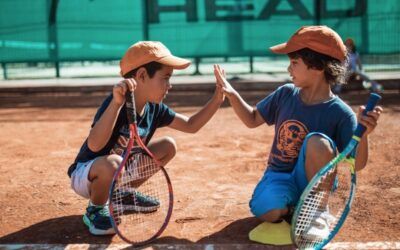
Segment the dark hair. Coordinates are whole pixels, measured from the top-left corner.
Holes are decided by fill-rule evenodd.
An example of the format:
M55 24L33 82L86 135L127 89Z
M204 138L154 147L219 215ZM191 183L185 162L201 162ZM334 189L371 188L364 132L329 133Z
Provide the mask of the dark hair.
M303 48L305 49L298 50L294 52L289 53L288 56L293 59L301 58L307 66L309 68L320 70L324 71L325 78L329 85L340 84L344 84L345 82L346 67L345 63L340 62L339 60L324 54L322 54L307 48Z
M126 80L128 78L132 78L137 75L136 74L139 68L144 67L146 70L150 78L152 78L158 70L160 70L163 66L163 64L153 61L152 62L145 64L134 69L130 71L123 76Z
M346 46L347 50L349 50L349 52L354 53L358 52L357 51L357 49L353 39L349 38L347 38L344 43Z

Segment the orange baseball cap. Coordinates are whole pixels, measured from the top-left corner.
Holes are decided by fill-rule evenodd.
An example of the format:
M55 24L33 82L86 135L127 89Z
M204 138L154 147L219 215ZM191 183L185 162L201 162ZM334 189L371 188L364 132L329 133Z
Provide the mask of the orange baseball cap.
M123 76L130 71L150 62L154 61L168 66L171 66L175 69L184 69L188 67L191 63L189 60L174 56L171 53L166 46L164 46L161 42L155 41L142 41L136 43L129 47L120 61L120 72L121 76Z
M340 61L344 61L346 57L347 51L345 46L341 38L335 31L330 28L326 26L303 26L294 33L291 37L288 42L277 45L269 48L272 52L280 54L287 54L304 48L308 48L312 50L332 57Z

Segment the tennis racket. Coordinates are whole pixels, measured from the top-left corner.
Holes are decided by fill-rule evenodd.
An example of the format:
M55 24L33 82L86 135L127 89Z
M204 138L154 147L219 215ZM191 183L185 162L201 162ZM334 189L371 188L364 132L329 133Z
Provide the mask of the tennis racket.
M154 157L144 144L141 139L138 133L135 102L133 92L128 91L126 94L126 107L130 133L129 140L125 151L123 155L123 159L113 178L109 194L109 207L112 220L112 224L117 234L125 241L136 246L146 245L158 237L165 229L171 217L173 204L173 193L170 179L166 171Z
M322 168L319 171L311 180L302 194L294 212L292 221L291 234L292 240L299 249L322 249L337 233L343 224L350 210L355 193L356 181L356 177L354 165L356 148L365 130L364 125L358 124L357 128L350 141L343 151ZM381 98L378 94L371 94L363 114L374 109L377 103Z

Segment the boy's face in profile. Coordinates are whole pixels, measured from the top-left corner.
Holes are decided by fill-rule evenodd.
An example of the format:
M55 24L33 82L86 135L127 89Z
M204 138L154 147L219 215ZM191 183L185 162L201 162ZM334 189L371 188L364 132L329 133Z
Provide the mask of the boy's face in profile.
M169 66L163 65L161 69L156 71L156 72L152 78L150 78L147 74L146 85L145 83L147 93L149 93L148 100L149 101L155 103L160 103L165 98L168 93L168 90L172 88L172 86L169 81L173 73L173 67Z
M288 58L290 59L290 63L287 69L292 79L292 81L295 85L297 87L306 87L311 86L309 85L313 83L313 79L317 79L316 76L319 71L308 67L304 62L302 58L298 57L299 58Z

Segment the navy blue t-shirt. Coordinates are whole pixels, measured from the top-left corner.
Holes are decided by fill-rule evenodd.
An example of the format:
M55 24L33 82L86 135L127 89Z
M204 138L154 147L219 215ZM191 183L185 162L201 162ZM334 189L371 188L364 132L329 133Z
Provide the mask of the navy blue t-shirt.
M125 105L121 109L111 136L106 145L98 152L94 152L89 149L86 138L73 164L68 168L68 175L70 176L75 169L78 162L86 162L100 156L112 154L117 154L121 155L126 147L129 137L129 127ZM137 113L137 120L138 132L143 142L147 145L154 134L157 128L167 126L172 122L175 116L175 112L166 105L162 103L160 104L146 103L142 117ZM109 95L104 101L96 113L92 126L92 128L100 118L112 100L112 95Z
M268 168L277 171L282 171L287 172L292 171L295 165L304 139L309 132L319 132L324 134L331 138L337 145L339 152L348 144L357 125L356 117L351 108L336 96L326 102L310 105L303 103L300 97L300 89L291 84L287 84L280 87L275 91L257 104L257 109L268 125L275 125L275 134L273 143L268 160Z

